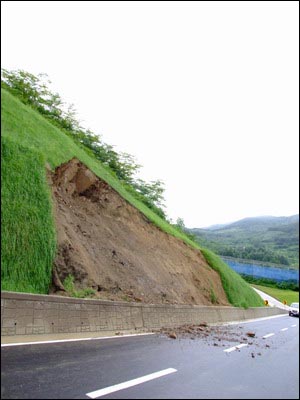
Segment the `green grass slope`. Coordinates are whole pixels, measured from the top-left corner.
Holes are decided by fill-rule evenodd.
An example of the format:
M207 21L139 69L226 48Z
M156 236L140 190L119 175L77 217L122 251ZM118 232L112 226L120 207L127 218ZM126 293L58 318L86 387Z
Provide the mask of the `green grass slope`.
M258 296L253 296L253 291L249 286L246 291L245 282L242 277L233 270L218 256L211 251L207 249L202 248L201 250L209 265L215 270L219 273L223 287L227 296L229 302L233 305L246 308L250 306L255 307L261 306L263 304L263 300Z
M3 256L2 261L2 290L11 290L46 293L51 280L51 264L53 260L55 251L53 223L50 217L49 205L52 201L47 187L45 173L45 162L49 163L52 169L74 157L76 157L110 185L124 198L143 213L146 217L162 230L176 237L180 238L190 246L200 249L198 245L154 213L128 193L119 181L97 160L80 147L69 137L28 106L23 105L20 101L5 90L1 89L1 123L3 158L7 164L2 173L3 179L2 204L6 209L2 216L3 239L1 244ZM212 253L202 249L204 255L212 267L219 272L229 301L235 306L263 306L260 298L242 278ZM44 239L28 235L21 238L16 246L16 239L21 232L33 232L33 227L45 225ZM27 251L29 247L33 249L37 248L43 242L44 255L36 252L35 257ZM10 201L15 197L18 199L20 219L14 210L14 202ZM24 280L21 264L21 259L27 272L28 279ZM40 213L31 211L29 206L32 201L32 206L44 211ZM44 269L43 279L38 278L37 269ZM17 258L20 266L16 268L15 259ZM39 205L38 201L42 201L43 205ZM36 283L41 280L40 286Z
M56 239L50 199L50 191L46 183L45 168L45 159L37 152L13 142L7 138L2 138L1 143L1 225L2 229L1 242L1 286L7 290L22 291L27 291L35 293L46 293L48 289L56 243Z

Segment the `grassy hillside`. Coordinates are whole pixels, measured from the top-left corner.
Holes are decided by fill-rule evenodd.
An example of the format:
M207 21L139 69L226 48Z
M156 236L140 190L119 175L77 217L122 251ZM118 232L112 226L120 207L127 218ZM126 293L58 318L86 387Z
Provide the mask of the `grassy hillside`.
M221 255L244 259L253 260L278 264L289 267L299 268L299 215L294 215L290 217L268 217L246 218L231 224L202 229L195 228L187 230L196 236L200 244L207 247Z
M2 229L1 242L1 285L8 290L25 291L36 293L47 293L53 260L56 248L55 232L50 199L50 191L46 183L45 168L45 160L40 153L11 141L7 138L1 138L1 179L2 183L1 198L1 225Z
M1 122L3 158L7 166L2 173L3 177L3 194L2 203L6 210L2 215L2 290L11 290L46 293L51 280L51 264L53 260L55 251L53 223L50 217L50 194L46 184L44 163L48 162L52 169L75 156L86 165L98 176L104 180L110 185L124 198L143 213L157 226L164 231L182 239L189 245L195 248L200 248L196 243L154 213L128 193L119 181L110 174L109 170L76 144L71 139L36 112L29 107L24 105L16 98L2 88L1 93L2 118ZM219 272L229 301L236 306L263 306L262 300L239 275L234 272L215 255L210 252L203 250L204 255L212 267ZM19 205L19 213L14 212L14 197ZM32 231L41 226L45 229L36 235ZM43 274L37 274L38 270L44 270ZM33 255L35 247L38 251Z
M2 113L1 126L2 136L11 138L24 146L29 147L36 150L42 154L50 165L52 169L74 157L76 157L86 165L98 176L104 180L115 189L118 193L142 212L154 223L163 230L173 235L182 239L191 246L196 247L196 244L183 234L174 228L137 200L125 190L120 181L113 177L107 168L97 160L89 155L72 140L35 111L29 107L22 104L19 100L3 89L1 89L1 109Z

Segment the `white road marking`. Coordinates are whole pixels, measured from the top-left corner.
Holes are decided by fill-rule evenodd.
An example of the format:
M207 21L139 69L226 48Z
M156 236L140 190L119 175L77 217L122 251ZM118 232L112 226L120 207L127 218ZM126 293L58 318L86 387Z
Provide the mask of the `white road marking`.
M43 344L55 343L70 342L81 341L92 340L111 339L127 337L150 335L155 334L151 332L147 333L134 334L120 335L115 336L99 337L82 338L70 339L62 339L58 340L40 341L31 342L15 343L11 343L1 344L1 347L16 346L24 345Z
M293 325L290 326L292 327L296 327L298 325L295 324Z
M263 335L263 339L265 339L274 335L276 334L272 333L269 333L271 334L268 334L264 336Z
M288 330L288 328L283 328L279 331L284 331Z
M124 389L158 378L172 373L177 372L177 370L173 368L170 368L163 370L138 378L131 380L118 384L98 390L88 393L85 395L93 399Z
M243 344L238 345L224 350L224 352L229 352L227 353L234 351L243 347L247 346L248 344L243 343Z
M289 314L279 314L281 315L276 315L272 316L264 317L257 318L244 320L235 321L225 322L209 323L210 326L217 326L221 325L223 326L232 325L249 323L255 321L260 321L277 318L284 317L285 317Z

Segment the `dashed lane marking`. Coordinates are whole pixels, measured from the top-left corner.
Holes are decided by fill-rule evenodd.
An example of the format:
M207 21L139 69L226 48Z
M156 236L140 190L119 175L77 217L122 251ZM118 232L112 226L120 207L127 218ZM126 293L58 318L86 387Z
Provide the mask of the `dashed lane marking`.
M227 352L228 353L234 351L243 347L247 346L249 345L244 343L239 345L223 350L225 351L223 352Z
M296 324L292 325L290 326L292 327L296 327L298 325Z
M172 373L177 372L177 370L173 368L170 368L163 370L147 375L131 380L118 384L88 393L85 395L93 399L124 389L143 383L151 380L156 379L161 377Z
M265 339L274 335L276 335L274 333L270 333L265 335L264 334L263 339Z
M288 328L283 328L279 331L284 331L288 330Z

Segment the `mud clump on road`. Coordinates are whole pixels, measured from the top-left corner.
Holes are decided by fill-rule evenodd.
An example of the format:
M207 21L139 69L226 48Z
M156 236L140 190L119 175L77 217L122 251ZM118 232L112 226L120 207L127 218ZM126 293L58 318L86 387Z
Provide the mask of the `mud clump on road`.
M92 288L95 292L95 297L100 299L138 302L158 304L187 304L212 305L211 298L212 290L217 299L215 305L230 305L221 283L220 277L207 263L200 251L191 248L182 241L164 232L157 227L139 211L120 196L115 190L75 158L59 167L52 173L48 172L49 182L52 188L57 236L58 251L53 270L53 283L50 294L66 295L64 288L64 279L69 275L73 276L76 289Z
M186 324L175 328L164 327L156 330L152 330L152 332L172 339L185 340L199 340L206 345L225 349L237 346L241 344L247 344L248 353L251 358L255 358L255 354L262 357L262 351L255 353L255 349L259 350L265 348L270 348L270 345L263 345L261 340L254 335L255 339L248 341L249 337L248 332L244 332L244 328L240 327L225 325L210 325L204 322L205 323L193 324ZM240 348L236 347L236 351L240 352ZM243 352L247 351L244 348Z
M257 345L259 342L248 342L246 335L242 330L238 330L236 327L232 326L214 325L210 325L205 322L204 323L194 324L185 324L175 328L173 327L171 328L165 327L152 331L155 333L170 337L175 335L179 339L184 338L193 339L200 338L204 339L209 342L215 346L222 346L226 343L243 343L247 342L248 345Z
M232 328L227 326L209 326L206 322L202 322L198 324L185 324L175 328L173 326L172 328L164 327L157 330L153 330L153 332L168 336L175 335L177 339L183 338L187 338L191 339L200 338L208 339L213 341L216 343L215 346L221 344L216 342L232 342L241 341L243 333Z

